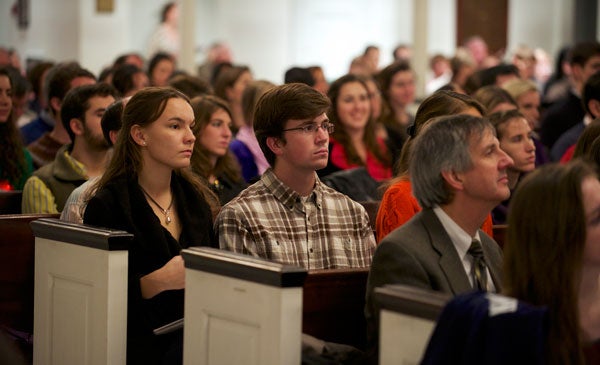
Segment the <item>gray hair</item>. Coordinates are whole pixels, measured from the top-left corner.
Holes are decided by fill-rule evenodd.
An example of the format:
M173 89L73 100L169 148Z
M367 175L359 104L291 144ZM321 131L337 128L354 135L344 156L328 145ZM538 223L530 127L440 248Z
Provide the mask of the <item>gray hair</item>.
M453 198L453 192L446 183L442 175L443 171L463 172L469 170L472 166L470 151L470 145L474 137L479 140L487 129L495 136L495 130L487 119L466 115L455 115L435 119L428 123L415 140L410 159L410 177L414 194L422 208L432 208L437 205L449 204Z

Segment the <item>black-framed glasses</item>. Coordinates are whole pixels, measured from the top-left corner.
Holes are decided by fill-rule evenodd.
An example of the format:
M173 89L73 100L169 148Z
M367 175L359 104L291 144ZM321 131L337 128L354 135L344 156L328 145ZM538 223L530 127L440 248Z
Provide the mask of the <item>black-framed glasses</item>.
M305 134L313 134L317 132L320 128L327 132L328 134L333 133L335 128L333 123L328 122L324 122L320 124L320 125L316 123L312 123L308 124L298 127L293 128L285 129L281 132L291 131L295 131L298 130L303 132Z

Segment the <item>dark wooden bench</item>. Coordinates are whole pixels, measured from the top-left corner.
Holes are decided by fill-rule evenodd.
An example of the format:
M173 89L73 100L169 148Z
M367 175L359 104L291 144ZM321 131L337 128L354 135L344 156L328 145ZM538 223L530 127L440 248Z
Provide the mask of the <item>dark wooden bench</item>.
M381 201L380 200L376 200L374 201L363 201L359 202L365 209L368 215L371 227L374 233L376 233L376 219Z
M4 215L5 214L21 214L22 191L0 191L0 214Z
M284 265L246 255L205 247L191 247L182 251L186 272L184 327L184 363L211 364L259 364L264 365L299 364L301 360L301 314L302 286L307 270L299 267ZM182 323L171 328L181 327Z
M0 324L10 336L20 338L20 344L25 345L30 341L33 330L34 273L34 251L35 239L29 223L40 218L57 218L58 214L16 214L14 215L0 215ZM26 352L32 350L25 348Z
M366 322L364 314L366 283L369 270L365 269L338 269L309 271L303 287L303 332L326 341L351 345L364 350L366 343Z
M350 345L360 349L364 349L366 340L366 324L364 316L365 294L368 269L338 269L305 271L302 286L302 304L302 332L325 341ZM230 277L248 281L260 281L252 278L250 272L282 265L255 258L202 247L184 250L183 255L186 267L201 271L211 272ZM202 286L211 285L205 280L199 281L186 273L186 304L189 308L188 299L199 295L193 287L196 282L203 282ZM185 323L196 321L197 310L190 314L187 310ZM292 268L286 269L295 275L300 275L303 269L296 268L297 274ZM246 291L241 286L237 290L241 293ZM220 261L224 263L218 265L210 263ZM203 307L197 302L194 308ZM271 268L273 276L278 271ZM200 293L207 290L208 286L201 289ZM277 319L277 313L272 313L273 317ZM176 329L184 324L178 323ZM202 310L207 313L212 311ZM268 274L262 274L266 278Z
M508 230L508 225L504 224L500 224L502 225L494 225L493 228L493 237L500 247L503 248L505 243L507 228Z

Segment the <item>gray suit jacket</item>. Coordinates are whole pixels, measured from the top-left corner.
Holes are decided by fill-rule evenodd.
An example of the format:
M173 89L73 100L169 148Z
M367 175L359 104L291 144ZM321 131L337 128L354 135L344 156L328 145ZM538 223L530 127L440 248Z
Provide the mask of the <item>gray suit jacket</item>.
M450 238L432 209L425 209L416 215L409 221L385 237L378 246L374 255L367 284L365 315L367 320L370 340L376 340L376 335L378 331L378 309L374 307L373 296L374 288L388 284L403 284L430 290L445 292L454 295L473 290L458 254ZM480 230L479 233L487 265L497 291L501 291L502 261L502 251L495 241Z

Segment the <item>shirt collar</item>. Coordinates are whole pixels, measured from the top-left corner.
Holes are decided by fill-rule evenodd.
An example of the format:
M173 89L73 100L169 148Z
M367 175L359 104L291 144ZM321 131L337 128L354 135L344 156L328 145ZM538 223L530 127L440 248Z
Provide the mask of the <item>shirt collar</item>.
M85 165L70 155L71 144L68 144L61 147L57 152L57 154L61 154L63 156L64 160L70 167L75 174L79 176L83 176L87 177L87 173Z
M473 239L475 239L481 242L479 232L476 232L474 237L472 237L457 224L441 207L437 206L432 209L436 215L447 233L452 241L462 261L464 259L470 246Z
M287 208L291 210L293 209L296 203L301 203L300 195L282 182L275 174L271 167L261 176L261 180L265 186L273 195L279 201ZM323 186L315 172L316 183L312 193L311 193L309 201L313 201L319 210L321 209L323 196Z

